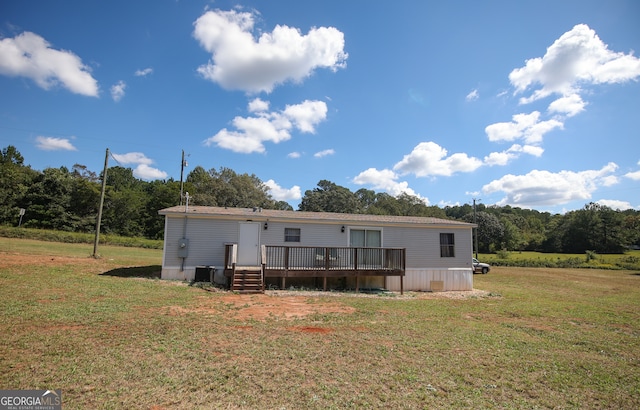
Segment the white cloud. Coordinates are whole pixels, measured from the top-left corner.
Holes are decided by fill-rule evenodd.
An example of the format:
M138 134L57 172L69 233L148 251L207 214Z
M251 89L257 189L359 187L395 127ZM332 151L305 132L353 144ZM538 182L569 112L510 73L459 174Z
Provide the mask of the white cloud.
M549 112L564 115L571 117L583 111L586 105L587 105L578 94L573 94L568 96L562 97L554 101L550 104L548 108Z
M525 175L506 175L483 186L482 191L487 194L503 191L506 195L497 205L512 205L526 207L549 205L555 206L577 200L587 200L591 198L592 194L598 187L611 185L615 179L612 174L617 170L618 166L614 163L610 163L599 170L590 170L578 172L568 171L561 171L557 173L546 171L534 170Z
M447 157L447 150L432 142L420 142L413 150L410 154L404 156L402 160L395 165L393 169L403 174L412 173L419 177L434 176L449 176L459 172L470 172L475 170L482 165L482 161L474 157L470 157L463 153L457 153Z
M495 152L491 153L487 156L485 156L484 161L485 164L491 166L503 166L507 164L512 160L518 157L514 152L508 150L501 152Z
M119 81L119 82L113 85L110 90L111 94L112 97L115 102L119 102L124 96L125 95L126 83L123 81Z
M156 168L150 166L154 161L149 158L144 154L139 152L132 152L124 154L119 154L113 153L112 156L120 165L137 164L133 171L133 175L141 179L147 180L162 179L166 179L168 175L167 173Z
M601 40L591 28L584 24L578 24L571 30L565 33L548 48L544 56L527 60L525 66L514 70L510 73L509 78L517 93L522 93L531 88L532 92L530 96L521 98L520 103L528 103L555 94L569 96L579 92L581 85L624 82L637 78L640 74L640 60L632 55L611 51Z
M602 199L595 202L601 205L606 206L614 210L618 210L622 211L630 209L636 209L638 208L632 206L629 202L625 201L615 200L610 200Z
M99 92L97 81L91 76L89 67L83 64L80 58L70 51L52 49L49 44L43 37L31 32L24 32L13 38L7 38L0 40L0 74L11 76L20 76L32 79L37 85L46 90L58 85L62 86L72 92L78 94L97 97Z
M302 198L301 189L299 186L295 185L289 189L283 188L277 184L274 180L271 179L265 182L265 184L269 189L271 196L275 199L279 201L298 200Z
M321 158L327 156L336 154L334 149L325 149L327 150L320 151L315 153L314 156L316 158Z
M637 181L640 181L640 169L639 171L631 172L625 174L624 177Z
M540 144L545 134L557 128L563 129L563 123L555 119L544 121L540 121L540 112L534 111L529 114L514 114L511 122L494 123L486 127L485 130L489 140L494 142L511 141L522 139L528 144Z
M326 118L327 112L327 105L322 101L315 101L305 100L303 103L295 105L287 105L283 113L287 118L291 119L300 131L310 133L315 133L315 126Z
M217 83L225 89L236 89L254 93L261 92L271 92L275 86L290 81L299 82L311 75L316 68L327 68L334 71L345 66L348 55L344 51L344 34L333 27L312 28L306 35L302 35L300 30L282 25L277 25L272 32L264 32L256 39L253 34L255 13L216 10L206 12L195 21L193 36L205 50L212 54L211 60L198 68L198 72L205 78Z
M136 70L134 74L136 76L146 77L144 76L146 76L153 73L153 68L144 68L146 69Z
M151 167L146 164L139 164L133 171L133 175L141 179L147 180L166 179L168 175L167 173L156 168Z
M301 157L302 154L298 152L292 152L287 155L290 158L296 159Z
M473 101L478 99L479 97L479 93L477 89L474 89L465 97L466 101Z
M428 199L420 197L414 190L408 187L408 182L404 181L399 182L396 180L400 177L393 171L388 169L380 170L373 168L369 168L353 178L353 183L360 185L369 185L376 189L382 190L393 196L397 196L403 193L421 198L428 206L429 202Z
M525 145L521 147L521 152L538 157L539 157L543 154L544 150L544 149L538 146L529 145Z
M146 157L143 153L137 152L131 152L124 154L119 154L113 153L112 155L115 160L119 163L124 164L141 164L150 165L154 161Z
M494 152L484 157L484 164L491 166L495 166L497 165L502 166L506 165L513 160L519 157L521 153L526 153L538 157L540 157L544 151L542 147L527 145L522 146L518 144L514 144L507 150L500 152Z
M36 139L36 148L47 151L56 151L60 150L73 151L77 151L77 149L68 139L64 138L46 137L42 136L38 136Z
M248 111L253 113L254 112L261 112L268 111L270 103L259 98L256 98L248 103Z
M249 110L254 109L257 116L251 117L235 117L232 123L236 130L223 129L203 142L206 147L215 144L219 147L241 153L266 152L264 142L279 143L290 139L292 130L297 129L302 132L314 134L316 126L326 118L327 110L326 104L321 101L311 101L307 100L298 105L287 105L284 110L277 112L260 111L269 104L261 100L252 100L249 105Z

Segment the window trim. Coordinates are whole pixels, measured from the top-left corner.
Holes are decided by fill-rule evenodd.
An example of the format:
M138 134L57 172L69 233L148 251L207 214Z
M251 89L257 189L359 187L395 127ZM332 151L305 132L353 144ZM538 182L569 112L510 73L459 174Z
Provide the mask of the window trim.
M301 241L301 228L284 227L284 242L287 243L300 243ZM296 234L292 234L291 231L297 231L297 236Z
M440 242L440 258L455 258L455 234L451 232L442 232L439 234Z

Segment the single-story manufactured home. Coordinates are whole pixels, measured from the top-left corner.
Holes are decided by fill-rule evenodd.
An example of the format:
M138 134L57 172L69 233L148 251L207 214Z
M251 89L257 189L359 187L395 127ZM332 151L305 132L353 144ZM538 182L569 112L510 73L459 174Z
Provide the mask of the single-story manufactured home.
M281 288L297 286L338 289L351 289L382 288L395 291L473 290L472 246L472 224L440 218L273 210L257 208L236 208L197 206L176 206L160 210L159 214L165 216L164 246L161 279L210 281L241 291L264 291L265 286Z

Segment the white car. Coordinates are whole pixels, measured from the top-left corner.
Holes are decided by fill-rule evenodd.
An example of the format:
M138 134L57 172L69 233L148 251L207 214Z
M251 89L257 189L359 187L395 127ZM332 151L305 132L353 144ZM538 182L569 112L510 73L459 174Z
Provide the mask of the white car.
M479 262L476 258L472 258L472 262L474 271L474 273L480 273L485 274L489 272L490 270L490 265L483 263Z

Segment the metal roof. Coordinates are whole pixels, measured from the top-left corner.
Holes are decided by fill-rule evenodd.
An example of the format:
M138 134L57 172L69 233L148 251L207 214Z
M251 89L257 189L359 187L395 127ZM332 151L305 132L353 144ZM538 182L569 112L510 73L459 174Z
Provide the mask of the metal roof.
M290 211L256 208L246 208L195 206L190 205L187 210L185 206L176 206L160 210L158 214L169 216L182 216L186 215L208 217L218 219L233 219L237 220L306 222L323 222L341 224L356 223L360 224L405 225L419 225L438 226L447 225L453 227L474 227L474 224L452 220L432 217L402 216L358 214L319 212Z

